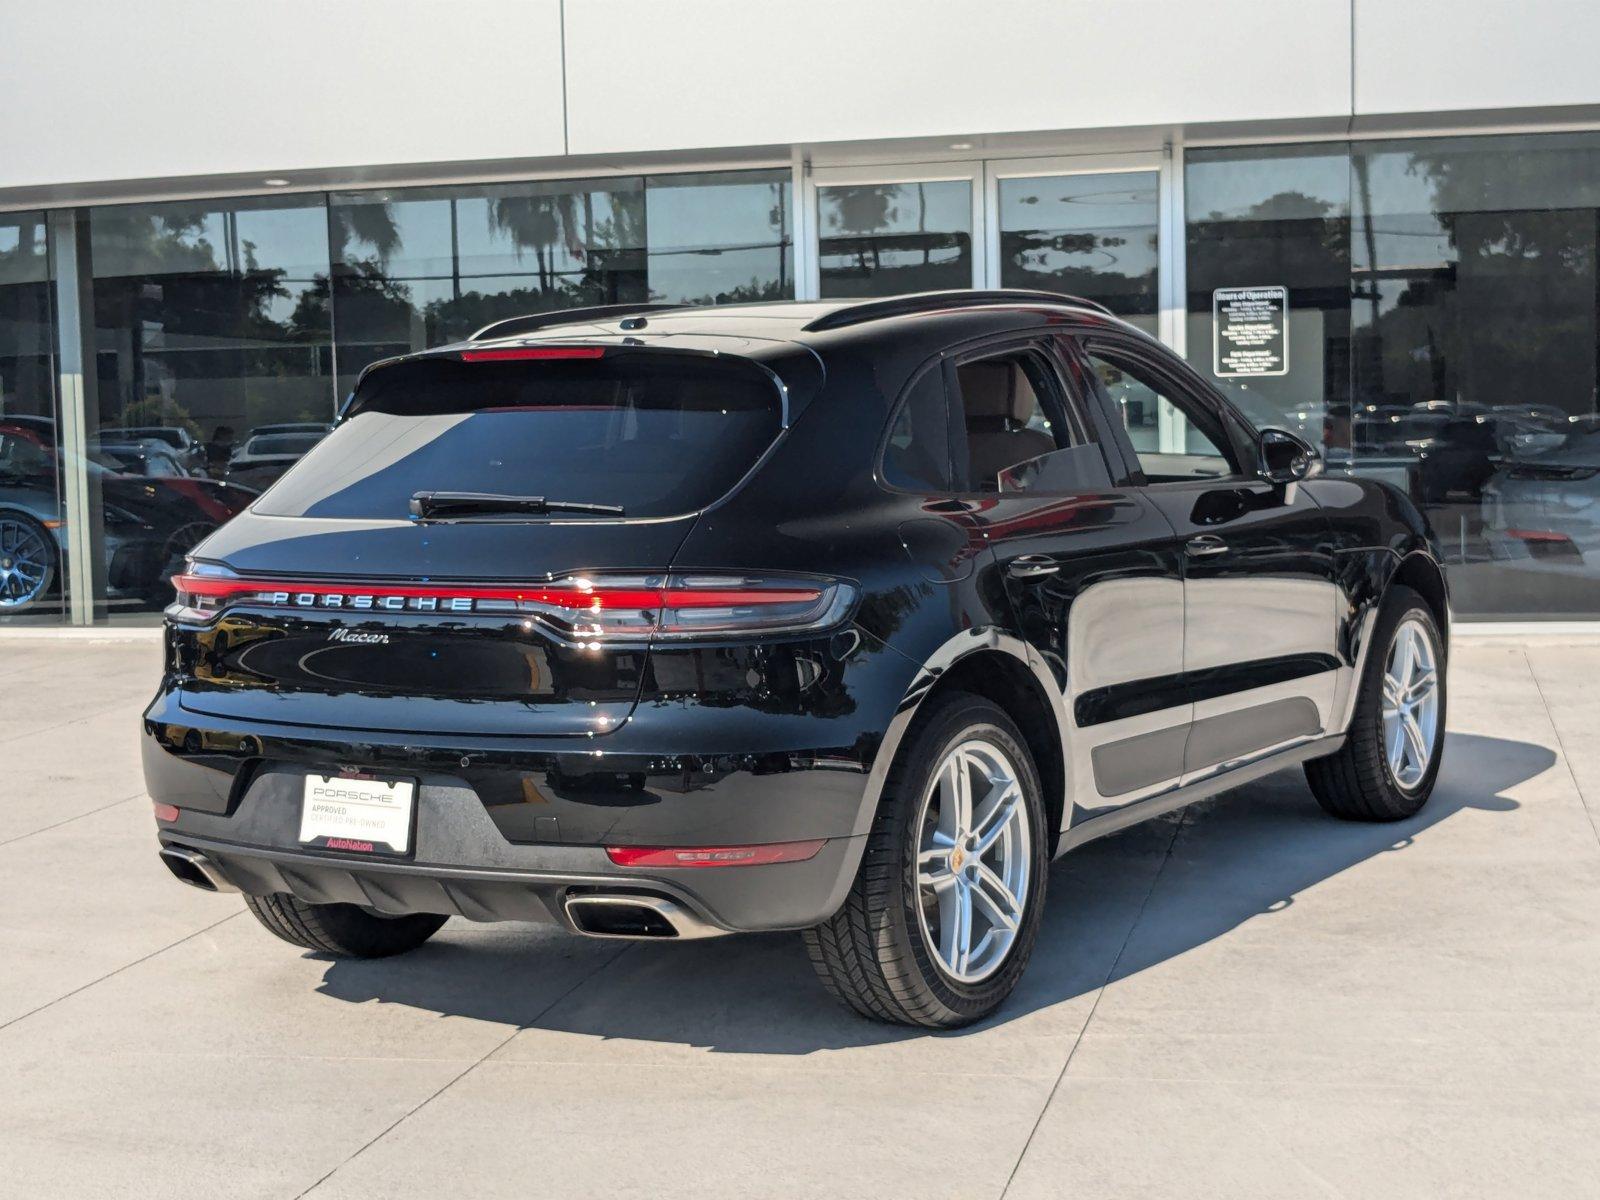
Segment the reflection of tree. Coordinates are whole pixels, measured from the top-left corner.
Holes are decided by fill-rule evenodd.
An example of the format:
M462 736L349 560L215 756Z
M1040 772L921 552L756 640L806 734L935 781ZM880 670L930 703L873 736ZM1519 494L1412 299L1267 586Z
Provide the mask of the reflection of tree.
M586 248L578 226L576 196L569 192L539 195L503 195L493 200L489 207L490 226L493 230L508 234L518 254L531 249L536 257L540 291L554 291L556 274L555 248L561 244L569 258L582 262L586 256ZM593 217L591 196L584 193L586 228L592 238Z
M361 243L371 247L378 263L385 263L402 245L402 238L391 202L340 203L336 201L330 207L332 218L330 224L333 262L343 262L353 243Z
M832 202L829 214L829 225L842 234L859 238L856 247L859 270L877 272L881 265L879 245L875 235L884 233L899 214L896 202L901 190L900 184L849 186L830 189Z
M1358 294L1369 298L1357 350L1364 395L1383 403L1464 402L1493 406L1533 401L1575 414L1594 412L1597 380L1595 354L1597 215L1594 208L1516 207L1507 196L1560 197L1578 172L1573 153L1451 152L1407 154L1407 175L1426 182L1424 211L1397 214L1393 195L1370 196L1363 185L1361 219L1367 262L1358 276ZM1365 185L1369 155L1356 155L1357 184Z

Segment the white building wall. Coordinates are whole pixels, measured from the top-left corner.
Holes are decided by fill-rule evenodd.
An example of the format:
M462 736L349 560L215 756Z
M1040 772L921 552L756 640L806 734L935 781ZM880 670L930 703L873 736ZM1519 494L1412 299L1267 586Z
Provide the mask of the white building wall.
M0 186L251 172L271 174L311 167L556 155L564 153L559 0L0 0Z
M767 147L920 137L1210 126L1270 133L1274 122L1310 121L1325 133L1370 115L1587 105L1600 115L1600 74L1588 62L1600 37L1600 0L564 0L0 0L0 205L12 207L97 195L96 185L151 180L144 192L258 188L261 177L283 174L305 187L406 178L406 165L500 163L512 173L540 160L551 170L568 154L585 170L632 154Z
M583 0L566 6L569 127L573 154L702 147L1326 116L1349 113L1349 0L986 0L808 0L804 3L753 3L748 0Z
M1592 0L1355 0L1355 109L1358 115L1509 109L1545 106L1591 105L1600 102L1600 70L1596 66L1596 48L1600 43L1600 3Z

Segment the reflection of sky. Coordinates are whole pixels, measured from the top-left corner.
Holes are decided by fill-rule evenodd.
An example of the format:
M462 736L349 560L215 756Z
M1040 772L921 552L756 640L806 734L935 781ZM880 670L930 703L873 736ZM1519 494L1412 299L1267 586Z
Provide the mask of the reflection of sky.
M921 231L946 232L969 232L971 224L971 185L965 180L919 183L871 185L830 185L817 189L823 235L874 233L906 234ZM865 217L882 218L882 224L872 229L861 229L859 223ZM879 203L878 196L882 196L887 203Z
M194 250L203 242L209 244L212 269L227 269L230 241L225 212L233 212L236 235L231 246L237 265L244 267L247 242L260 270L283 270L289 280L306 281L328 272L328 239L325 210L319 196L300 199L239 201L229 210L192 204L121 206L94 209L91 218L92 254L96 276L156 274L174 269L174 263L151 249L165 241ZM183 232L173 235L170 230L180 225Z
M1330 205L1330 216L1348 212L1350 191L1350 168L1346 146L1336 145L1310 152L1277 148L1214 151L1198 150L1189 152L1185 173L1185 201L1189 219L1203 219L1218 215L1224 219L1238 219L1253 215L1252 210L1275 195L1300 194ZM1309 215L1303 208L1283 214L1297 219Z
M1001 230L1040 230L1058 232L1087 232L1144 227L1153 228L1157 225L1157 176L1155 171L1032 178L1007 178L999 181Z

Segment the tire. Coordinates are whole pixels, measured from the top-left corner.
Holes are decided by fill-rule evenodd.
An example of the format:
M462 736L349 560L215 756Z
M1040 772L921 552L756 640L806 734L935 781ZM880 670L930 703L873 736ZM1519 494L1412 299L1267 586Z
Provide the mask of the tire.
M29 610L48 594L56 573L57 551L53 536L39 521L25 513L8 510L0 513L0 615L14 615Z
M1390 589L1376 622L1345 747L1337 753L1305 763L1305 773L1312 792L1325 811L1346 820L1382 822L1402 820L1417 813L1431 797L1443 753L1446 706L1446 650L1433 614L1418 593L1398 584ZM1386 735L1385 682L1402 631L1418 631L1427 641L1433 667L1435 700L1425 764L1417 771L1417 755L1407 751L1406 765L1398 771L1392 764L1391 743ZM1425 716L1418 717L1419 729L1429 724Z
M246 905L259 922L277 937L296 946L340 958L382 958L405 953L422 945L446 922L446 916L426 913L392 917L377 915L353 904L309 904L285 893L262 896L245 895Z
M997 704L964 692L931 701L891 768L855 882L839 913L803 934L809 956L824 985L836 998L863 1016L886 1022L937 1028L963 1027L992 1013L1014 989L1033 951L1044 901L1049 836L1036 766L1015 724ZM947 828L960 805L946 801L958 775L971 781L1002 780L981 796L973 786L968 820L953 831L994 836L986 850L964 839L946 854ZM984 801L1006 786L1001 772L1008 770L1017 794L999 833L984 829L985 817L1000 812L1009 788L985 807ZM959 956L961 896L965 902L968 960ZM989 915L1005 909L1014 913L1010 935ZM956 965L967 962L965 975L947 962L940 945L947 945ZM961 879L988 881L962 891Z

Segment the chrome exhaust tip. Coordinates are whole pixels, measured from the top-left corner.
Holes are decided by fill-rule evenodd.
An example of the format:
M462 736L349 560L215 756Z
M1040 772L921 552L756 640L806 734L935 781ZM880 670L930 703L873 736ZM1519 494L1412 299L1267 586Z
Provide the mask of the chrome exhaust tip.
M579 893L568 895L564 902L566 916L574 929L588 937L639 940L685 940L720 936L730 932L709 924L681 905L664 897L634 894L606 894Z
M199 851L180 846L163 846L160 851L160 857L177 879L201 890L220 893L235 892L241 890L227 880L218 867Z

